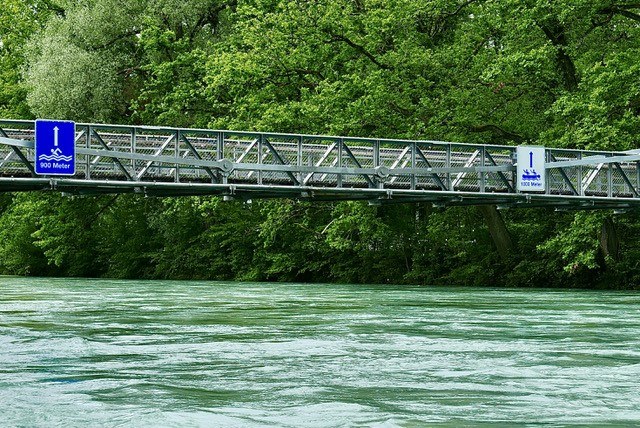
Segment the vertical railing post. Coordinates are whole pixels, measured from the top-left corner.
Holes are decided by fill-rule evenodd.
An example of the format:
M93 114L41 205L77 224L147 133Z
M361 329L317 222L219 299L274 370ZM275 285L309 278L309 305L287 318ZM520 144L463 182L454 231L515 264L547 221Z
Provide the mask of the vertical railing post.
M452 167L452 145L448 143L445 147L445 167L449 169ZM451 175L450 171L446 173L447 187L449 191L453 191L454 190L452 184Z
M545 170L545 194L551 194L551 169L547 170ZM549 149L545 149L545 163L549 163L551 160L551 153ZM516 176L516 180L518 179ZM546 169L546 164L545 167Z
M136 150L136 128L132 126L131 131L131 137L130 135L131 145L130 151L133 155L134 154ZM135 159L131 159L132 175L134 178L137 177L137 162Z
M257 161L259 168L263 164L262 159L264 143L264 134L259 134L258 143L258 156ZM258 169L257 175L258 179L256 180L258 180L257 184L262 186L263 175L262 170L263 169Z
M87 154L86 156L85 154L85 179L90 180L91 178L90 165L91 167L91 156ZM91 140L91 129L90 125L87 125L85 139L85 148L89 149L90 148Z
M303 175L301 168L303 164L303 136L299 135L297 139L297 165L299 169L297 173L297 178L300 185L303 185L304 176Z
M636 189L640 194L640 161L637 161L635 162L636 166Z
M175 138L176 144L178 147L178 157L180 152L179 149L179 145L182 138L186 138L188 137L183 137L182 133L180 130L176 130L174 138ZM180 179L178 174L178 181Z
M375 140L373 144L373 167L375 168L379 166L380 166L380 142L379 140Z
M342 162L343 148L344 140L340 137L337 142L338 147L337 160L337 164L338 168L342 168ZM337 173L337 187L341 188L342 186L342 180L343 178L341 173Z
M410 176L410 186L411 190L415 190L416 188L416 175L415 171L416 165L417 143L415 141L411 143L411 167L413 171Z
M612 198L613 194L613 188L612 167L612 163L610 162L608 163L607 164L607 196ZM610 154L611 157L614 154Z
M217 132L217 136L216 159L214 160L219 161L224 158L224 133L222 132Z
M482 170L479 175L479 189L481 193L485 193L485 172ZM481 168L485 166L486 147L482 146L480 149L480 162Z
M373 145L373 151L372 155L373 165L374 169L379 167L380 165L380 140L375 139ZM383 188L383 181L376 175L374 179L376 180L377 188Z
M176 159L177 160L178 160L180 156L179 147L179 138L175 138L174 145L174 155ZM179 178L179 173L180 175L179 168L179 163L176 162L175 167L174 181L176 182L176 183L180 181Z
M218 132L217 134L216 161L223 160L225 151L224 150L225 136L224 132ZM226 173L218 172L218 176L222 178L219 181L223 184L228 184L228 176ZM235 157L233 157L231 161L235 161Z
M578 187L577 188L579 197L580 196L584 196L583 181L583 166L579 164L577 171L577 183ZM578 151L577 159L580 160L582 159L582 153Z

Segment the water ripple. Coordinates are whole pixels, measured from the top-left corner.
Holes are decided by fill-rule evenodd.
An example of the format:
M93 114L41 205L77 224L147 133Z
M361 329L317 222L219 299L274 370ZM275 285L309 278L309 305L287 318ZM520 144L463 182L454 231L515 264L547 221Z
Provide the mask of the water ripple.
M0 278L0 411L4 426L316 426L392 426L490 424L564 424L630 425L640 421L640 296L630 292L604 292L329 285Z

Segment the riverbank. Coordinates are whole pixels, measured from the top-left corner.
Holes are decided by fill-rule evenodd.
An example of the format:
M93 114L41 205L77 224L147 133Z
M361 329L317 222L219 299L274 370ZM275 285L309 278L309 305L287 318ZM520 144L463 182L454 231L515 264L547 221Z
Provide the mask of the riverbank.
M504 256L497 248L482 211L472 208L435 209L429 204L412 204L376 207L360 202L310 204L286 200L260 201L246 204L210 197L148 198L132 195L83 197L69 197L48 193L4 194L0 199L0 273L36 276L91 277L142 279L186 279L353 283L421 284L483 286L635 289L640 283L636 243L640 241L640 217L634 212L615 217L614 225L620 238L617 250L608 254L602 250L599 238L609 213L558 213L542 209L509 210L503 214L505 229L509 235L511 250Z

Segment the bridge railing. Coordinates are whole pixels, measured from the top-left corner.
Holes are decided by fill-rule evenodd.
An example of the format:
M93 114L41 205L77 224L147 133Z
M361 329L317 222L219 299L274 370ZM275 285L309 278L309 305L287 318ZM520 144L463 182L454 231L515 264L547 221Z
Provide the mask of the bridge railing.
M513 192L514 187L512 170L513 146L479 146L431 141L416 141L266 133L110 125L76 124L77 163L76 177L82 179L108 179L113 180L273 184L299 186L381 188ZM0 176L30 175L29 167L12 147L3 145L0 149ZM0 121L0 136L28 141L34 138L33 121ZM28 162L33 162L33 149L24 146L21 151Z
M301 188L365 189L493 194L516 194L515 147L511 146L465 144L425 140L397 140L214 130L92 124L76 124L76 173L73 179L88 181L138 183L214 184L227 185L234 184ZM637 199L640 187L640 159L636 153L584 151L548 148L546 152L546 195ZM33 164L34 121L0 120L0 138L23 141L19 144L0 144L0 177L34 177Z

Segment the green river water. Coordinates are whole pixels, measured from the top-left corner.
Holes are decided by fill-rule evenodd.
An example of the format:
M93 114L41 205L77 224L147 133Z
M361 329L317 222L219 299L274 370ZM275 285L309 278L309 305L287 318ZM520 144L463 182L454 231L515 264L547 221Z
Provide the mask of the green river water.
M411 426L495 424L582 424L627 426L640 424L640 293L610 292L334 285L0 278L0 426L239 426Z

